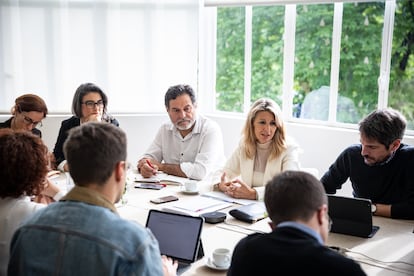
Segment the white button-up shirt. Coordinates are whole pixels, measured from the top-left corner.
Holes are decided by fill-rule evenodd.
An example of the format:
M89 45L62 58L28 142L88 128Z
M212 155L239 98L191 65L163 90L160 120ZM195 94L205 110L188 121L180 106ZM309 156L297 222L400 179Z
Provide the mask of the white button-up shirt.
M225 160L224 155L223 139L221 129L217 123L198 114L193 131L183 138L180 133L171 122L164 123L160 128L153 142L142 157L152 158L160 162L163 161L168 164L180 164L181 170L185 173L188 178L200 180L223 165Z

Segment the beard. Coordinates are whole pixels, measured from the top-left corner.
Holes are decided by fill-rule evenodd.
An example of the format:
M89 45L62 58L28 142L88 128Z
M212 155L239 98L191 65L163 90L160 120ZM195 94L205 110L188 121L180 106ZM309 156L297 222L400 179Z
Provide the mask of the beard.
M196 120L191 119L187 119L185 118L180 120L175 123L175 127L179 130L187 130L189 129L194 125L195 121ZM183 125L182 124L182 123L187 123Z
M364 158L364 163L369 166L374 166L376 163L377 165L377 161L367 156L362 157Z

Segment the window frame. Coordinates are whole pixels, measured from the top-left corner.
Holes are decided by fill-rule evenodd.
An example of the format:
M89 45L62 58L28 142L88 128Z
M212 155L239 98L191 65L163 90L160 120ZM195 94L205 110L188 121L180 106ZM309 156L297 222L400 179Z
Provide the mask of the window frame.
M216 29L216 12L218 7L244 6L246 14L245 39L245 56L244 89L244 112L230 112L217 110L215 100L208 101L207 111L222 116L245 116L250 106L251 93L250 88L251 67L252 23L252 7L263 5L285 5L285 23L283 69L282 111L286 121L297 123L311 124L356 129L358 124L336 122L336 110L338 98L339 69L342 26L343 3L368 2L382 2L369 0L344 0L340 1L332 0L265 0L259 1L247 0L243 1L233 0L204 0L204 14L208 13L209 17L204 17L204 26L212 25L207 33L205 28L201 33L214 39L206 40L208 45L200 52L200 56L209 56L215 59L206 60L200 70L199 80L208 79L211 84L206 86L203 94L208 95L212 98L216 97L215 85L216 39L215 35ZM329 114L327 121L321 121L292 117L293 105L293 96L294 70L295 42L296 16L296 6L303 4L334 4L334 10L331 57ZM387 107L389 89L394 18L396 4L396 0L383 0L385 4L384 19L382 35L381 60L378 82L378 93L377 104L378 108Z

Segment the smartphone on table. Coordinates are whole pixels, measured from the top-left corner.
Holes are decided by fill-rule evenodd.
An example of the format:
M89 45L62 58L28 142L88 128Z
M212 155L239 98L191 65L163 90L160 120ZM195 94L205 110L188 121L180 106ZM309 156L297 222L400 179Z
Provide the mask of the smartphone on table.
M165 187L167 185L163 184L154 183L150 183L138 182L140 183L135 183L135 188L150 189L160 190L161 189Z
M152 203L158 204L165 203L173 201L177 201L178 199L178 197L171 195L167 196L165 196L153 199L150 200L151 204Z

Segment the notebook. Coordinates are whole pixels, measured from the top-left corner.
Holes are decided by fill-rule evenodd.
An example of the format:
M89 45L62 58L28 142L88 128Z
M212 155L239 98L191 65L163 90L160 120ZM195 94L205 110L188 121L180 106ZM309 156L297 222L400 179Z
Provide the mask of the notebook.
M347 197L332 195L328 195L329 212L332 222L331 232L336 233L344 234L366 238L370 238L378 231L379 227L377 226L373 226L372 220L371 201L368 199Z
M179 176L169 175L167 174L162 172L158 172L157 175L147 178L145 178L140 174L135 175L134 180L135 182L146 183L159 183L167 185L184 185L184 180L185 182L186 178L178 177Z
M198 217L199 216L206 213L216 211L232 206L232 203L219 200L212 198L200 196L197 196L190 199L182 201L177 201L165 204L162 209L164 211L173 213L177 213L194 216Z
M165 212L159 210L151 209L149 212L146 223L146 227L148 227L158 241L161 254L171 257L173 259L178 261L178 267L177 274L180 275L190 267L192 263L204 256L204 254L201 242L201 235L203 223L203 218L180 214Z

